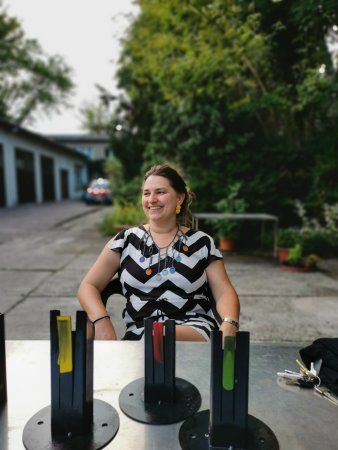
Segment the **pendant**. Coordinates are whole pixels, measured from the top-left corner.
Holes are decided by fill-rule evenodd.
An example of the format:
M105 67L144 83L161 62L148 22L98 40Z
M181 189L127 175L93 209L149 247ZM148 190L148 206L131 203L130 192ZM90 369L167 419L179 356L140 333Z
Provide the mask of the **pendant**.
M182 259L180 255L179 255L175 258L176 262L181 262Z
M168 275L168 271L165 267L162 271L162 275L167 276Z
M182 245L184 246L182 247L184 252L187 252L189 249L190 248L186 245Z
M159 280L163 279L162 278L161 274L159 273L156 274L156 279Z
M145 261L145 257L143 256L142 255L139 259L139 262L143 263Z
M146 275L148 275L148 276L152 274L152 270L153 269L150 268L146 269L145 273L146 271Z
M169 270L171 274L175 273L176 270L174 266L171 266Z

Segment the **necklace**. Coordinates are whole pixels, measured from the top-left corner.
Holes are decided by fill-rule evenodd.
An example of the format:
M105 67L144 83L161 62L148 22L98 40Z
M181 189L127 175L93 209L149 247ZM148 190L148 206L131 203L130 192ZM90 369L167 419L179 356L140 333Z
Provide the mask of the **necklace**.
M178 224L176 230L174 237L173 238L168 245L163 247L159 247L156 243L154 238L151 232L151 229L149 225L149 234L156 248L160 251L165 249L167 251L173 244L180 230L180 228Z
M178 224L174 237L167 246L159 247L156 243L152 235L150 226L148 232L146 229L144 236L142 237L139 249L141 253L139 260L141 263L145 262L147 256L149 259L149 263L147 268L145 271L146 275L150 276L153 272L152 265L157 251L157 268L156 279L161 280L164 275L164 277L170 274L174 274L176 271L174 263L179 263L182 259L180 255L181 251L187 252L189 250L188 246L184 243L187 239L185 235L181 230ZM153 243L147 248L147 243L150 237ZM175 246L177 236L179 236L178 240L179 242L176 251Z

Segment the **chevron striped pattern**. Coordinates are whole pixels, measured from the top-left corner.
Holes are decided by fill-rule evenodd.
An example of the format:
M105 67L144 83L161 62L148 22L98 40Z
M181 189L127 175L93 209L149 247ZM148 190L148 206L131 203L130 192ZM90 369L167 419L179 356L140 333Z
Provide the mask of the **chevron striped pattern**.
M179 238L167 252L159 254L158 250L147 230L142 225L121 232L107 244L110 249L119 253L121 257L119 276L127 303L122 315L128 329L123 339L135 340L141 339L143 332L143 322L146 317L156 316L158 321L163 322L169 318L175 320L176 324L192 326L206 338L210 338L210 331L218 327L212 313L210 302L207 296L207 281L205 269L212 261L223 258L212 238L204 232L196 230L189 230L186 234L180 233Z

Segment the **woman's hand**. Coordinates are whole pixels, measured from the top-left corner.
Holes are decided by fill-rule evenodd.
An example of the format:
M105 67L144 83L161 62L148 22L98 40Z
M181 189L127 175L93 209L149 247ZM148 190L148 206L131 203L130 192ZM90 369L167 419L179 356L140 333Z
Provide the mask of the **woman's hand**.
M238 330L238 326L240 307L239 300L236 292L227 275L223 262L219 260L213 262L208 266L207 271L208 282L214 298L216 302L216 308L220 317L223 321L219 327L219 330L223 332L223 336L235 336Z

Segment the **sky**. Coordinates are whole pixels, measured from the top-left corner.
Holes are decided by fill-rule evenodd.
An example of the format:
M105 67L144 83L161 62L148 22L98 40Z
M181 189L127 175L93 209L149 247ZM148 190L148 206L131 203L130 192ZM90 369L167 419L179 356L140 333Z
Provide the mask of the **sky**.
M119 39L123 36L130 22L130 17L136 16L137 10L132 0L3 0L9 14L16 17L20 22L27 38L36 38L44 52L49 56L60 55L73 71L72 78L76 86L74 95L70 98L71 109L62 108L60 113L55 113L48 117L37 117L35 123L26 127L30 130L45 134L73 134L84 133L81 124L79 109L87 103L97 102L99 98L98 91L94 84L99 84L114 94L118 93L115 76L120 49Z

